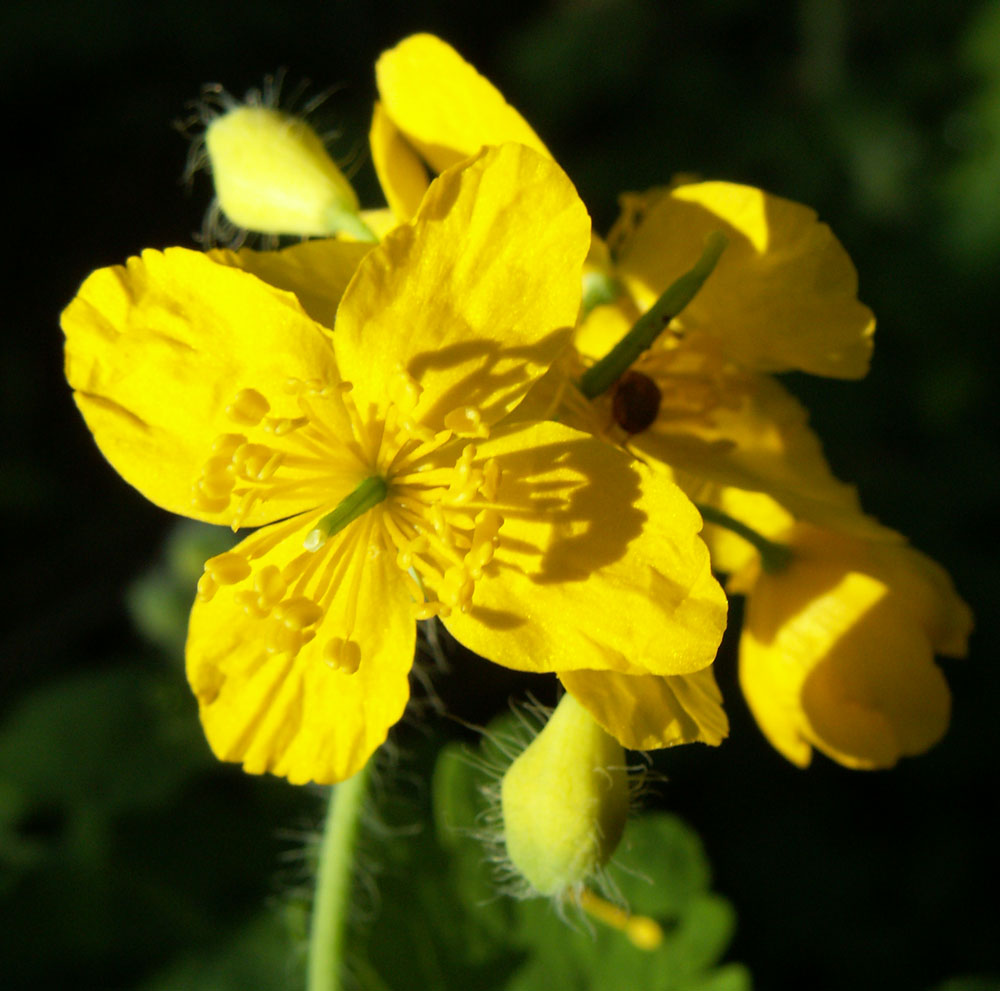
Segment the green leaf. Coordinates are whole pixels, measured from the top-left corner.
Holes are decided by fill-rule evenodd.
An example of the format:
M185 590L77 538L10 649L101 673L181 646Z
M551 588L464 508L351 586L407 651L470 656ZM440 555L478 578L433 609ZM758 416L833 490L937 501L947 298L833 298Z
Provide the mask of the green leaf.
M231 934L217 946L200 953L189 953L151 979L142 983L135 991L247 991L283 991L304 986L304 961L291 952L291 943L287 925L280 912L268 911L253 919L241 929Z
M182 658L191 606L194 600L197 582L203 572L204 561L229 549L237 542L234 533L223 527L185 520L177 524L165 542L160 560L130 586L126 594L126 602L134 624L143 636L170 656Z

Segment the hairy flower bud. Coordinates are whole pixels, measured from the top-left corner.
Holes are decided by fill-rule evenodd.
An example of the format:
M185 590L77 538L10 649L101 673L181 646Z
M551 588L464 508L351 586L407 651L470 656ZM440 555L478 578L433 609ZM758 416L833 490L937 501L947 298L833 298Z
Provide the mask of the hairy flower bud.
M629 805L629 790L623 747L605 732L572 695L566 694L539 735L509 767L501 784L501 798L507 854L515 867L540 895L556 895L578 884L607 863L622 837Z
M327 236L342 232L362 240L372 240L372 234L358 216L359 202L352 187L330 156L318 135L305 121L269 107L246 105L235 108L210 122L204 140L220 205L232 223L256 232L309 236Z

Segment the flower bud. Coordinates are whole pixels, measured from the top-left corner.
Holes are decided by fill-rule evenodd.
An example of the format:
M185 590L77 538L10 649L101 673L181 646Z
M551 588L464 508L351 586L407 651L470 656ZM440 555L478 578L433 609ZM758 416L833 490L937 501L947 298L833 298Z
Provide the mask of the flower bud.
M566 694L539 735L510 766L501 782L501 800L507 853L514 866L540 895L557 895L578 884L607 863L622 837L629 806L629 788L623 747L605 732L570 694Z
M352 187L329 155L319 136L306 122L269 107L246 105L237 107L210 122L204 139L219 203L226 216L237 226L263 233L308 236L327 236L342 232L364 241L374 237L358 215L359 203Z

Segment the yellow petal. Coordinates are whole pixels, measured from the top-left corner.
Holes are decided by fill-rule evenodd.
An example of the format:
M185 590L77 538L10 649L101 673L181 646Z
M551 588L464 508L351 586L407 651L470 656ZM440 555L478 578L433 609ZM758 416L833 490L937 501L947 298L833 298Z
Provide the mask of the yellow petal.
M950 693L943 675L933 661L933 653L926 637L907 614L885 598L868 610L809 673L803 684L801 696L804 721L803 733L812 744L843 765L860 769L890 767L902 756L922 754L940 740L947 729L950 713Z
M305 314L294 296L198 252L173 247L162 253L150 250L120 266L98 270L89 277L61 317L66 337L66 373L77 404L103 453L123 477L153 501L169 511L213 522L229 523L232 513L205 511L192 500L192 490L217 438L240 429L226 411L243 390L254 389L267 399L273 417L295 417L301 412L285 386L290 378L338 382L332 349L324 331ZM310 507L293 499L270 503L245 519L247 526L263 523Z
M369 137L372 159L380 184L389 206L399 221L408 221L415 215L429 184L427 170L414 150L405 140L398 128L385 111L381 103L376 102Z
M752 712L769 740L792 761L804 767L814 746L846 766L862 768L890 767L902 756L921 753L934 744L946 730L950 705L948 687L932 658L941 629L956 641L948 646L963 650L972 619L942 570L903 543L869 542L800 525L787 536L795 553L789 566L776 574L761 573L749 592L740 647L740 681Z
M362 259L372 249L372 244L324 238L301 242L278 251L259 251L245 249L235 252L228 250L215 250L208 253L214 261L249 272L270 285L294 294L305 311L314 320L332 331L339 304L347 285Z
M447 627L463 643L488 658L511 668L536 671L613 670L629 674L686 674L711 664L726 622L726 598L710 573L707 550L697 535L702 521L687 499L668 479L653 473L608 444L558 424L506 425L477 446L481 457L495 459L501 473L496 503L504 520L494 560L476 582L472 608L444 619Z
M465 158L475 154L484 146L515 142L532 148L544 156L551 157L539 138L517 111L510 107L497 89L442 40L429 34L417 34L406 39L380 56L376 64L376 77L380 97L386 113L410 143L436 172L441 172Z
M728 734L729 725L711 666L692 674L671 676L625 675L608 671L568 671L559 673L564 685L603 727L625 747L638 750L655 749L695 742L719 745Z
M671 417L665 407L652 427L630 438L629 447L646 460L668 466L672 471L687 473L700 482L767 494L797 519L873 536L884 529L863 514L855 488L836 479L827 462L818 438L809 425L807 411L777 380L765 375L748 374L731 377L731 396L722 395L723 402L703 414ZM690 488L678 478L687 492Z
M398 225L399 219L389 207L382 208L362 210L360 215L362 220L371 232L375 235L377 240L382 240L388 232Z
M872 312L857 300L857 274L849 258L826 224L818 223L814 210L746 186L717 182L686 184L657 199L619 256L620 273L642 308L647 307L698 258L708 233L721 229L730 241L711 277L674 323L689 334L707 334L721 339L727 357L747 368L771 372L798 370L839 378L859 378L867 372L874 329Z
M220 588L210 602L197 601L191 616L187 648L187 675L198 701L205 733L215 754L222 760L241 762L249 773L273 772L295 782L333 783L347 778L361 768L403 712L408 696L408 677L416 636L408 595L393 555L382 550L375 513L368 513L314 554L341 555L339 568L329 559L318 564L311 578L297 585L291 574L303 552L303 540L317 519L317 513L255 533L233 551L246 554L248 545L281 538L271 550L254 560L253 574L240 583ZM301 609L301 599L314 597L320 581L333 582L332 600L316 623L303 625L315 612ZM353 643L346 667L337 668L331 648L338 640ZM262 601L253 594L259 586L272 594ZM312 636L294 652L299 640Z
M705 485L697 496L679 479L682 488L697 502L712 505L747 526L766 539L779 542L782 534L794 524L794 518L768 495L733 488ZM758 552L748 541L731 530L718 525L706 523L702 536L709 548L714 572L731 575L745 572L749 565L758 563ZM726 589L729 594L742 592L735 582L726 582Z
M906 602L911 613L919 617L919 623L935 652L949 657L963 657L967 655L968 643L974 624L972 611L958 594L946 570L931 558L901 540L895 544L880 542L871 544L867 549L872 562L871 571L882 576L902 601Z
M507 145L486 153L466 167L448 172L433 183L413 224L397 228L363 260L341 303L334 340L338 363L344 378L354 383L353 397L360 409L383 407L420 387L420 398L411 415L433 429L442 429L446 415L458 407L477 407L488 425L514 406L562 349L579 308L582 265L590 244L590 220L571 183L557 166L524 147Z

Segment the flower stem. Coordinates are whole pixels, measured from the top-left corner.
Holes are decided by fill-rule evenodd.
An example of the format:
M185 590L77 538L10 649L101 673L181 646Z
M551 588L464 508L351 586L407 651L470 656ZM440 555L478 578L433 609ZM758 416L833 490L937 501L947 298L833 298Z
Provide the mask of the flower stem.
M581 376L577 387L586 398L592 399L609 389L646 349L650 347L674 317L678 315L694 297L711 274L728 242L726 236L719 230L708 235L702 255L690 270L678 278L640 318L614 348Z
M712 506L695 503L705 522L715 524L731 531L750 543L760 554L762 566L766 572L773 573L781 570L791 561L792 551L788 546L769 540L745 524Z
M331 789L330 802L320 849L309 940L307 991L338 991L342 986L347 919L351 893L355 848L369 772L367 765L352 777Z

